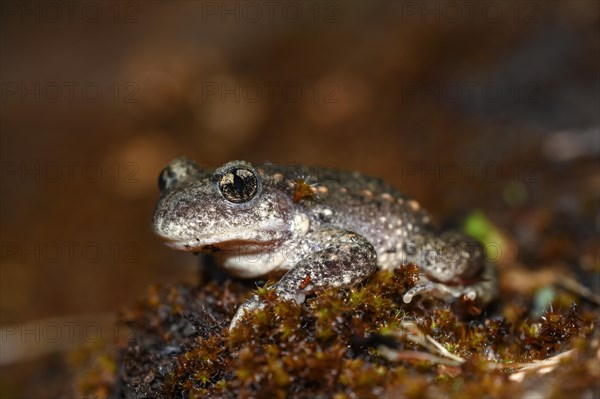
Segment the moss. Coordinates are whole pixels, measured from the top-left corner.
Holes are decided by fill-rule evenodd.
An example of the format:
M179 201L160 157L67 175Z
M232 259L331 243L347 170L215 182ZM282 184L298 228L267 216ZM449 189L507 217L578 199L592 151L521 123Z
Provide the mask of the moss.
M258 290L266 307L249 315L237 330L229 333L227 326L238 304L249 294L247 287L229 279L220 285L214 282L201 286L151 287L146 301L121 314L121 322L133 331L131 339L119 348L117 360L96 363L79 389L79 394L90 395L107 393L117 374L120 379L112 393L117 396L208 397L333 397L338 398L369 397L506 397L535 392L548 396L599 394L595 380L599 373L596 354L598 347L597 315L593 306L583 307L573 304L566 309L555 303L539 317L530 319L524 310L512 311L512 319L498 313L475 319L461 319L448 304L425 300L407 305L402 302L402 293L415 284L418 266L410 265L391 272L380 272L361 285L348 290L329 289L308 298L304 305L278 301L269 285ZM445 350L466 360L461 364L442 364L421 356L429 351L412 340L401 339L403 322L411 321L423 334L440 343ZM549 374L534 373L519 381L510 380L521 364L547 358L573 348L577 350ZM380 352L384 347L399 353L403 360L391 361Z

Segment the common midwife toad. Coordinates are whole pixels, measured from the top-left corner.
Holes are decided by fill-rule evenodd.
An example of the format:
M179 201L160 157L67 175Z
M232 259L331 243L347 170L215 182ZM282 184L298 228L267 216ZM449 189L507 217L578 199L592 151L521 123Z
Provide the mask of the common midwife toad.
M154 213L153 222L154 231L174 249L196 252L224 251L223 266L230 274L245 278L256 278L277 270L287 271L274 287L277 297L302 303L307 294L324 287L343 287L355 285L379 269L392 269L411 262L421 267L420 281L403 295L404 302L409 303L415 295L427 295L450 302L463 298L482 308L497 296L497 278L495 265L487 261L480 245L456 232L438 233L431 225L429 216L416 202L381 180L339 170L299 166L293 169L293 176L289 176L289 168L272 164L253 165L244 161L232 161L213 171L202 170L191 160L180 158L171 162L161 173L159 179L161 194ZM238 308L229 328L235 327L246 312L263 306L255 295ZM310 186L302 178L316 175L318 184Z

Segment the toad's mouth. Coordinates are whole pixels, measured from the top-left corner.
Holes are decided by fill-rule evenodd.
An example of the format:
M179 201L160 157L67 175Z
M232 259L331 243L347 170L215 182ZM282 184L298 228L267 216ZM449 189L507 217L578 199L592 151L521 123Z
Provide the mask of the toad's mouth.
M240 239L233 239L216 243L204 243L199 239L198 238L188 241L173 241L167 240L164 244L176 250L198 253L233 252L231 251L241 254L245 254L260 253L270 251L281 244L281 240L275 239L263 241Z

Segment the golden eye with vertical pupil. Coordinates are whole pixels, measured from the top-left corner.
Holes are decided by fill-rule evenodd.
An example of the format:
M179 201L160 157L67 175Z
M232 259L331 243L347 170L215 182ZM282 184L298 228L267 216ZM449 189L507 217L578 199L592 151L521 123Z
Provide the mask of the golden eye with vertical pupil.
M233 203L241 203L249 201L256 195L258 188L258 180L256 174L251 170L240 168L233 168L223 174L219 181L218 186L221 193L225 199Z

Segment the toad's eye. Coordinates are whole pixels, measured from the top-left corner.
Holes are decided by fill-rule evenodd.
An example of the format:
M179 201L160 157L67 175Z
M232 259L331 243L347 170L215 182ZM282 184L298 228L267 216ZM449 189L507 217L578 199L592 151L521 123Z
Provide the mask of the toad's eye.
M169 189L176 184L195 177L200 173L200 169L196 163L184 157L181 157L173 160L168 166L161 171L158 180L158 185L161 192Z
M177 178L175 174L170 166L168 166L162 170L160 174L158 179L158 183L159 189L161 192L170 187L176 182Z
M246 202L254 198L258 190L258 179L256 175L252 170L241 168L233 168L223 174L218 183L219 189L225 199L233 203L241 203Z

